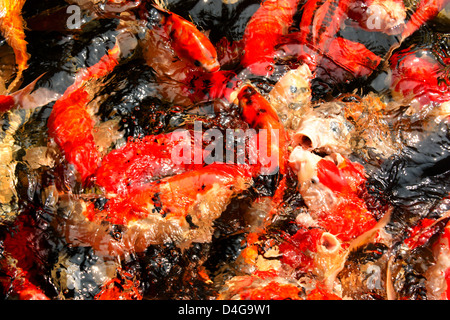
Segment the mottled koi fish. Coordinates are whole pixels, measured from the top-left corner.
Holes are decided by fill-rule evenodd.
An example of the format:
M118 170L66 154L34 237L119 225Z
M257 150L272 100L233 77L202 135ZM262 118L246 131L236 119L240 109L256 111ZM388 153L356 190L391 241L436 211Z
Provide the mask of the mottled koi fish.
M300 28L299 39L300 44L304 46L303 50L310 51L311 49L316 58L310 60L315 64L310 65L311 70L314 70L316 65L320 64L321 56L328 53L330 45L334 40L343 22L347 17L347 13L350 2L349 0L342 1L330 0L309 0L303 7L303 12L302 19L300 23Z
M184 172L202 168L203 164L193 164L180 162L176 164L173 158L174 149L187 141L177 139L173 133L147 136L141 139L130 140L126 145L118 149L112 151L102 159L102 163L95 175L96 183L104 188L107 192L120 193L127 193L137 188L150 181L167 176L184 173ZM186 142L193 145L192 153L204 151L194 143Z

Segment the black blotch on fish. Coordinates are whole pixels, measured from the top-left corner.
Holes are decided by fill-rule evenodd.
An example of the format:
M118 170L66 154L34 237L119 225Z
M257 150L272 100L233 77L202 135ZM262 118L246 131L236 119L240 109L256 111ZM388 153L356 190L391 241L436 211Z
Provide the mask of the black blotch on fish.
M189 225L191 229L197 229L200 227L198 226L194 223L193 224L192 216L190 215L186 215L185 220L186 218L186 221Z

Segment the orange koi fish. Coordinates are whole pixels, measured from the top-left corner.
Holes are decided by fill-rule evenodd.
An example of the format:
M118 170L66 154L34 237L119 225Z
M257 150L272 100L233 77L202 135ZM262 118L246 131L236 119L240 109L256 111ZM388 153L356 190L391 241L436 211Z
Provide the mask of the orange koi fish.
M97 210L93 204L89 206L85 214L91 221L110 221L111 223L125 225L144 218L157 212L163 217L180 219L185 217L190 213L196 212L199 203L206 201L201 195L206 195L211 192L215 194L215 201L222 200L226 203L232 195L246 189L251 181L251 176L247 166L242 166L219 164L212 164L203 168L155 181L131 192L125 196L110 199L103 210ZM211 203L207 205L211 208L215 206Z
M150 181L167 176L201 168L204 164L195 164L175 163L173 159L173 150L176 146L182 144L183 140L176 140L173 133L147 136L141 139L131 140L123 147L112 151L102 159L102 163L95 175L96 183L105 188L106 192L125 193ZM197 145L193 143L193 153L195 153ZM200 152L203 152L200 147Z
M29 55L27 52L27 43L25 39L24 27L25 23L21 15L21 12L25 2L25 0L2 0L0 3L0 31L7 42L12 48L16 58L17 70L16 79L8 86L8 93L16 89L22 77L22 73L28 66Z
M443 103L450 100L450 86L448 85L449 79L445 71L446 66L442 64L432 55L430 51L411 47L397 52L391 57L390 62L392 66L392 74L391 89L393 97L399 102L408 104L417 101L420 106Z
M253 73L257 75L263 75L270 74L273 68L273 64L276 53L275 47L279 42L281 37L287 34L289 26L292 24L294 15L297 10L298 0L265 0L261 6L252 17L247 25L243 38L245 48L243 57L241 61L242 65L247 68Z
M5 112L17 107L20 107L24 109L32 109L30 108L41 106L47 102L50 102L45 99L41 101L35 101L30 95L34 89L37 82L43 75L41 75L35 80L24 88L9 95L0 95L0 113Z
M209 72L214 72L220 69L217 52L216 50L206 35L197 29L195 25L176 14L165 10L155 5L146 6L144 2L142 8L140 8L140 18L149 22L150 29L169 40L172 48L179 58L203 69Z
M60 99L56 101L48 121L49 136L54 139L56 143L64 153L67 161L75 166L75 168L80 174L84 183L89 176L94 174L98 167L101 159L100 153L95 144L92 132L94 127L94 122L85 107L92 98L84 85L89 79L97 79L105 75L109 72L117 65L120 52L118 45L116 45L95 65L82 71L76 78L75 83L65 91L64 95Z

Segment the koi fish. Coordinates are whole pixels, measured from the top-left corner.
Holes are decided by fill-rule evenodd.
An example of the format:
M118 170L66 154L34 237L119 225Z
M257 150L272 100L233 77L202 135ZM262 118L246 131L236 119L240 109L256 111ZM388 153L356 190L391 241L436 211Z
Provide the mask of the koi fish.
M319 53L319 57L314 60L317 66L320 62L320 55L327 53L331 42L335 39L335 35L340 28L343 21L347 16L347 12L349 7L350 1L321 0L308 0L303 7L303 13L300 25L299 43ZM315 70L314 66L310 66L311 70Z
M365 182L364 169L360 164L351 162L345 158L341 158L338 165L329 157L323 158L311 155L306 151L302 151L297 147L291 155L290 160L290 164L298 174L300 183L305 185L304 187L300 186L300 191L304 197L312 215L318 224L323 227L331 233L336 235L342 241L347 241L353 239L374 226L375 222L373 215L368 209L364 201L358 195ZM306 182L314 180L314 190L309 190L313 187ZM317 196L310 199L308 193Z
M274 66L274 59L276 56L276 52L275 48L279 42L282 36L287 34L289 26L292 24L294 15L297 10L297 6L300 0L285 0L281 1L275 0L265 0L249 21L245 30L243 38L244 48L244 54L241 60L241 64L250 70L253 74L260 75L267 75L272 73Z
M98 63L80 72L76 77L74 84L69 87L64 93L62 97L55 102L47 124L49 135L56 143L63 152L68 162L74 165L83 182L86 182L88 177L93 175L96 171L100 163L101 156L99 151L96 146L93 135L94 121L85 107L92 98L85 85L88 80L97 79L105 75L113 69L118 63L118 58L120 54L119 46L116 44Z
M70 241L80 245L87 244L93 247L98 254L119 255L128 252L143 252L150 244L159 244L169 241L173 241L181 247L192 242L209 242L212 235L212 222L219 217L234 196L248 189L252 182L252 170L246 165L211 164L200 169L149 182L125 194L108 196L92 200L82 200L81 209L72 215L61 229L63 234Z
M366 77L376 70L382 59L366 48L363 44L340 37L338 33L344 22L348 20L348 13L355 5L352 1L316 0L310 0L305 2L302 8L302 18L299 27L299 31L282 36L278 45L279 49L283 51L287 57L294 57L301 63L306 63L315 77L327 81L342 83L353 80L356 77Z
M389 272L387 280L390 288L397 288L389 291L389 299L411 299L415 300L426 299L428 295L426 291L427 284L431 291L429 297L434 298L445 298L446 294L442 287L446 282L446 264L443 260L448 256L446 245L446 229L450 216L450 211L446 211L438 218L427 217L420 220L411 228L405 230L406 239L400 241L393 249L389 260L387 266ZM427 283L420 280L424 277L423 273L430 276L431 281ZM424 257L423 253L426 249L434 253L429 257ZM419 255L422 260L419 266L416 262ZM443 208L438 208L434 214L438 213ZM448 206L444 199L443 207ZM410 281L403 282L406 276ZM435 265L435 258L439 262ZM433 289L433 284L438 287Z
M425 23L435 17L440 11L446 7L450 2L449 0L421 0L418 4L416 9L408 21L401 35L402 39L403 40L410 36L416 31Z
M7 256L2 258L2 271L5 272L13 279L8 288L12 297L17 297L21 300L50 300L48 296L43 292L43 290L36 285L31 282L28 277L28 272L19 267L15 266L15 259L8 254L4 254Z
M10 279L6 285L12 297L18 296L20 300L49 300L44 291L35 284L32 279L35 274L39 271L32 264L40 259L39 255L45 255L45 253L37 250L39 239L42 234L34 228L33 222L29 223L31 219L28 215L20 215L14 222L14 226L17 230L13 233L8 233L3 241L3 252L0 261L0 266L3 272L7 274Z
M22 78L22 74L25 69L27 69L28 65L29 54L27 52L27 43L25 40L25 35L24 31L25 23L21 15L21 12L26 0L4 0L0 2L0 31L7 42L12 48L16 57L17 71L16 78L9 86L7 91L10 92L14 91L19 84L19 82Z
M266 156L270 159L264 159L266 163L262 164L262 169L268 173L271 172L275 172L278 168L280 174L284 175L286 171L285 163L286 159L286 133L283 125L279 120L277 113L267 100L250 85L244 85L238 94L237 98L242 109L242 118L253 128L259 131L258 135L262 132L266 133L267 145ZM278 140L273 134L278 134ZM261 149L265 146L260 146ZM271 160L276 159L276 161Z
M15 108L28 109L32 109L43 106L57 99L59 95L48 90L42 88L38 89L32 94L37 82L44 74L36 79L31 83L22 89L8 95L0 95L0 113L6 112Z
M222 99L230 103L235 99L241 83L235 72L226 70L221 70L212 73L208 73L196 71L190 72L185 82L187 83L185 91L190 100L195 103L207 102L213 100Z
M295 283L277 276L273 277L265 277L258 275L252 275L250 276L236 276L226 282L225 287L220 294L218 300L285 300L287 299L292 300L301 300L301 288Z
M309 272L316 272L328 290L332 289L334 281L339 271L344 267L344 263L349 253L374 237L390 220L390 212L384 212L381 219L377 221L374 213L368 207L362 195L364 192L366 179L364 169L361 165L338 156L334 160L330 157L322 158L297 147L291 154L290 163L299 174L300 191L309 209L309 213L300 214L296 219L299 229L295 235L287 235L284 243L280 244L279 248L283 255L282 262L286 263L297 269ZM311 180L315 183L307 183Z
M206 35L199 31L195 25L176 14L165 10L157 6L152 5L148 6L144 3L139 9L139 15L140 19L147 20L150 27L150 32L154 32L169 40L171 47L179 58L186 61L195 66L200 67L209 72L219 71L220 67L216 50Z

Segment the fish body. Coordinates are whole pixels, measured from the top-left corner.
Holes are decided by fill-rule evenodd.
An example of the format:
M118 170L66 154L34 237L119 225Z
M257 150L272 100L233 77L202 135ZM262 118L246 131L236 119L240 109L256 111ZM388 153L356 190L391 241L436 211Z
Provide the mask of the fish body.
M175 13L165 10L158 6L147 5L144 1L139 9L139 18L147 22L150 27L149 30L160 35L168 40L172 49L180 59L188 62L193 66L201 67L208 72L214 72L220 69L217 52L216 50L206 35L197 29L195 25Z

